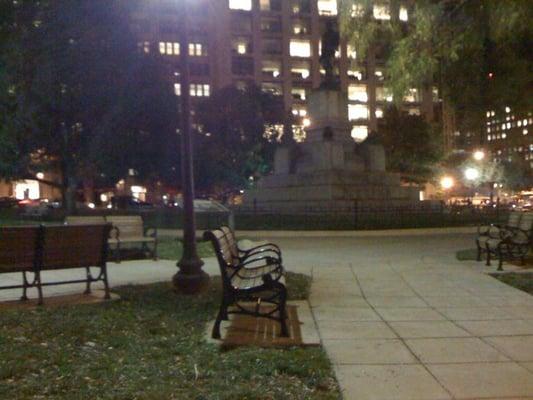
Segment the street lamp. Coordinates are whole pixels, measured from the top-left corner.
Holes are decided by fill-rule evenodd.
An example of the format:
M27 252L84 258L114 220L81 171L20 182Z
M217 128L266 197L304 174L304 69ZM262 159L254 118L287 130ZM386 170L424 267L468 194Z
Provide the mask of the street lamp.
M183 221L184 225L183 234L183 253L181 259L176 263L179 270L173 277L174 288L179 292L187 294L195 294L208 287L209 281L209 275L202 270L203 262L198 256L196 246L196 233L194 207L193 149L190 115L191 113L190 104L189 54L188 25L185 1L182 1L182 29L180 41L180 57L181 61L180 68L181 102L181 168L183 199Z
M449 176L445 176L441 178L440 182L441 186L444 190L448 190L452 188L453 187L455 183L453 178Z
M466 179L470 181L473 181L479 178L480 174L478 169L470 167L466 169L464 173Z
M477 161L482 161L485 157L485 152L481 150L478 150L473 153L474 160L475 159Z

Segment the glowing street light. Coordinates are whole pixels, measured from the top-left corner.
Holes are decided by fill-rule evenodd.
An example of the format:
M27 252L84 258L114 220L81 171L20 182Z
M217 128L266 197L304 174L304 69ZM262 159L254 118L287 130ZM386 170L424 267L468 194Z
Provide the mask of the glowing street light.
M480 161L484 159L485 157L485 152L481 150L478 150L473 153L473 156L476 161Z
M453 178L449 176L445 176L441 178L440 183L441 186L444 190L448 190L452 188L455 184L455 182Z
M467 168L464 173L465 178L470 181L473 181L479 178L480 174L478 169L474 168L470 167L471 168Z

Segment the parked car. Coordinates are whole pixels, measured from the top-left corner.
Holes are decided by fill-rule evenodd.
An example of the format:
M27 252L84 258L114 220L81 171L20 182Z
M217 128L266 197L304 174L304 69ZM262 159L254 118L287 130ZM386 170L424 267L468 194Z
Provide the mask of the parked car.
M16 207L19 203L19 202L16 198L8 197L0 197L0 209L5 209L12 208Z
M136 211L145 210L150 210L154 209L154 205L151 203L142 201L132 196L116 196L111 199L111 204L113 209L120 210L138 210Z

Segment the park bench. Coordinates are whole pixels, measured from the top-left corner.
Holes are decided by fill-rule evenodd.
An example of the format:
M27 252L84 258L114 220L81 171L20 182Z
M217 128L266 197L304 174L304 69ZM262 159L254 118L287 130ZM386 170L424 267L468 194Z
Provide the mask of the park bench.
M281 249L276 244L267 242L247 248L240 248L233 230L227 226L222 226L220 229L224 234L229 245L233 257L240 261L243 261L252 257L256 257L261 256L274 258L275 263L282 265Z
M121 250L123 250L123 245L132 244L141 244L143 251L148 251L153 259L157 260L157 249L158 241L156 228L144 227L142 216L135 216L70 216L66 218L66 224L73 225L79 225L97 223L108 223L112 224L112 228L110 237L108 241L111 250L115 251L115 258L117 262L121 262ZM149 247L151 244L151 250Z
M212 338L220 338L220 325L222 320L228 320L228 314L242 314L272 319L280 323L282 336L289 336L286 321L286 306L287 292L284 282L284 273L283 266L273 257L256 254L247 258L236 257L232 249L235 244L233 239L220 229L204 232L204 239L212 243L218 260L222 281L222 297L220 306L212 332ZM262 302L273 306L272 308L261 310Z
M91 283L99 281L103 282L105 290L105 299L110 298L106 264L108 247L107 240L111 227L110 225L78 225L76 226L46 226L24 227L8 227L0 228L0 272L22 272L22 284L5 286L0 287L0 289L8 289L23 288L23 294L20 300L27 300L27 289L36 287L38 291L38 304L43 304L42 286L81 283L86 283L86 294L91 293ZM65 280L53 282L42 282L41 271L68 269L85 268L87 276L83 279ZM92 276L91 267L99 268L98 275ZM32 280L28 279L28 274L32 274Z
M481 261L482 255L484 253L486 253L486 244L489 239L494 238L499 238L500 232L502 230L507 230L517 228L519 225L523 212L518 211L514 211L509 214L508 220L505 225L500 224L480 225L478 228L476 240L477 254L477 261Z
M489 267L492 255L498 259L498 271L503 270L502 265L503 261L510 260L520 259L523 266L525 263L525 258L529 252L531 247L533 235L532 236L533 226L533 212L523 212L521 216L520 221L517 227L509 227L505 229L500 229L497 236L491 236L486 242L486 250L487 256L486 265Z

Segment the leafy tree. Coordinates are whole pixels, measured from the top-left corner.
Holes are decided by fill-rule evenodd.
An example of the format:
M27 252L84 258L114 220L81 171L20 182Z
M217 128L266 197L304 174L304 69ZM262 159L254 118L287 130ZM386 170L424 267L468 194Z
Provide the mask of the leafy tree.
M401 173L406 180L420 183L428 180L432 177L435 166L442 159L442 143L440 130L426 122L422 117L401 112L396 107L392 106L385 110L383 121L378 130L378 136L385 148L387 159L387 169Z
M283 124L286 117L281 99L263 92L255 86L242 90L230 86L216 92L199 106L197 110L197 120L200 130L196 142L196 149L197 153L195 169L197 186L200 191L215 192L221 193L243 188L248 185L250 176L255 178L270 171L277 137L280 133L272 126Z
M372 17L372 7L375 2L371 0L340 0L342 31L358 51L358 57L364 58L371 46L385 43L387 58L386 84L391 88L396 101L400 102L410 87L425 87L435 84L439 86L444 99L452 105L462 129L471 130L481 130L485 112L489 109L500 109L504 106L511 106L514 110L531 109L532 99L530 94L532 71L531 43L533 28L530 22L533 16L533 9L529 0L420 0L409 2L409 24L402 23L397 17L400 6L400 0L390 0L392 19L377 21Z
M124 0L81 0L74 2L63 0L45 0L38 2L23 0L12 4L13 17L8 24L9 44L3 47L1 65L5 65L8 92L3 92L2 104L7 104L11 109L2 125L0 143L7 144L3 149L0 176L14 177L29 174L33 176L36 168L59 169L62 177L61 187L67 207L72 210L77 187L84 180L113 182L130 168L136 169L142 177L153 176L169 159L157 151L162 148L175 150L176 100L169 82L164 79L165 72L157 69L156 64L138 51L130 25L130 12L135 3Z

